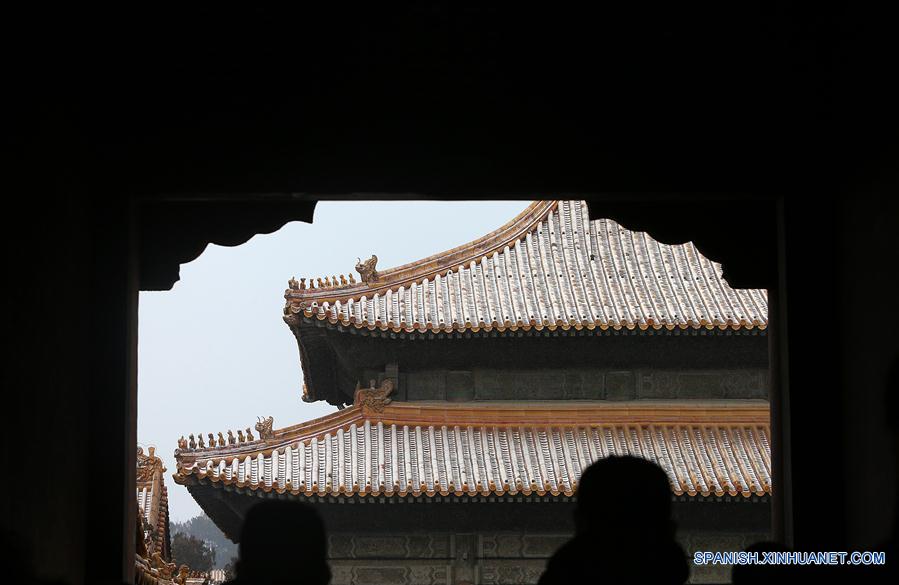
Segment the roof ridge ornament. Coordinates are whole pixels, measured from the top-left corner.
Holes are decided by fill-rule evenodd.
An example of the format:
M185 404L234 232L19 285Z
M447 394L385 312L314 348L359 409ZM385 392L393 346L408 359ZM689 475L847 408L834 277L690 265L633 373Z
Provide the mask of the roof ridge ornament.
M373 254L369 259L363 262L360 258L356 257L358 261L354 269L359 273L363 283L367 284L377 282L379 275L376 269L376 265L378 260L377 256Z
M212 433L207 433L208 445L204 440L203 433L189 435L189 440L183 436L177 441L176 456L183 452L241 446L247 443L252 443L257 440L248 426L245 430L237 429L236 433L232 430L227 430L227 438L223 432L217 432L217 437ZM260 431L260 439L273 438L273 417L269 416L268 418L257 417L256 430ZM143 454L143 450L138 447L138 465L140 466L142 461L146 461L154 456L155 448L150 447L150 457ZM161 462L157 456L155 459Z
M161 459L155 455L155 447L151 446L147 449L149 454L145 455L142 447L138 446L136 455L137 475L137 481L151 481L157 471L164 473L166 470Z
M370 380L370 388L362 388L360 383L357 381L353 405L362 409L364 413L376 412L378 413L383 412L385 406L391 403L389 396L393 391L395 386L393 378L385 378L381 383L380 387L376 387L374 379Z
M274 435L273 430L273 416L270 416L264 419L257 417L258 422L256 423L255 428L258 432L261 440L265 440L273 438Z

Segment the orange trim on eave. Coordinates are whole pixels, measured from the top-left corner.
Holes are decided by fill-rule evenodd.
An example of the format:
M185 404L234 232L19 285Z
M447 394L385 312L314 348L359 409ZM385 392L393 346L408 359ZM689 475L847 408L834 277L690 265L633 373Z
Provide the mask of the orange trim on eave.
M340 429L347 430L352 425L363 426L367 420L371 425L424 426L494 426L501 427L524 426L574 427L604 424L648 425L653 424L711 424L724 427L754 425L767 427L770 423L770 408L767 402L760 400L740 401L695 401L692 405L680 401L633 401L588 403L573 401L554 403L531 402L518 404L393 402L384 406L380 413L353 406L319 418L274 431L271 439L241 445L183 451L176 456L178 471L199 461L263 455L267 457L273 452L295 442L321 438Z

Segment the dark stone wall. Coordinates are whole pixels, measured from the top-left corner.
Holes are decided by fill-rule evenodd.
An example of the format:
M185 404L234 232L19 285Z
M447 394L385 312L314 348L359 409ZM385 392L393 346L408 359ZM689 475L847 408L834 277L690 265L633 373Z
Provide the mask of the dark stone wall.
M763 399L769 397L768 336L761 334L714 332L677 335L663 334L602 334L543 336L473 337L461 339L396 339L355 335L331 330L325 335L338 358L329 362L340 371L332 378L319 378L324 385L335 379L366 381L385 377L388 366L397 368L399 385L393 396L394 400L516 400ZM315 340L322 339L319 328Z
M333 585L389 584L394 585L459 585L466 583L489 585L509 584L524 585L536 583L544 570L548 559L569 538L568 534L557 532L536 533L508 532L466 532L461 526L458 532L427 532L332 534L329 538L330 561ZM771 538L767 531L690 530L679 532L677 539L691 560L696 551L739 551L754 543ZM730 583L730 566L691 566L690 583Z
M425 496L404 498L382 497L333 497L300 499L313 505L324 519L329 535L329 554L335 585L381 583L418 585L434 583L451 585L462 584L535 583L544 569L547 560L573 533L574 500L566 497ZM697 499L684 496L675 498L673 510L677 539L691 558L694 551L738 551L753 543L770 538L771 507L769 499L733 497ZM208 486L195 486L191 491L217 523L233 525L260 499ZM694 567L691 583L728 582L729 569L725 567Z
M405 400L441 400L456 401L479 400L624 400L657 399L767 399L769 382L767 370L758 368L692 370L675 371L667 369L655 370L648 368L629 370L613 370L586 367L573 370L534 370L524 367L517 369L478 369L470 371L431 370L401 374L397 398Z

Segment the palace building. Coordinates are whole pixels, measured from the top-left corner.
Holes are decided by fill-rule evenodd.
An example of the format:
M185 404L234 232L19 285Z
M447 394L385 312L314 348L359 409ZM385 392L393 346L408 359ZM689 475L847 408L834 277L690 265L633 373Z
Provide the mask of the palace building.
M289 279L283 318L297 339L303 372L303 401L323 400L338 407L337 413L277 429L273 417L257 421L253 430L184 437L178 442L176 478L231 540L237 540L245 511L261 498L293 499L314 505L327 522L333 583L483 584L536 582L551 554L573 533L572 516L580 474L592 461L611 455L635 455L657 462L669 475L679 538L686 550L738 550L769 535L771 485L766 290L731 289L722 277L722 267L701 254L692 243L667 245L608 220L589 220L585 203L578 201L536 201L506 225L466 245L397 268L381 269L375 256L356 265L358 275ZM693 582L725 582L726 569L694 566ZM629 488L624 477L619 487L624 498Z
M161 459L155 455L155 448L150 446L146 455L142 447L138 447L136 456L137 470L136 482L137 510L135 576L137 585L200 585L210 582L207 574L191 570L186 564L176 568L172 555L171 538L168 504L168 493L164 478L166 470Z
M172 561L167 489L164 480L165 469L161 459L155 455L155 447L150 447L146 455L142 447L138 447L136 458L137 466L136 489L138 511L137 520L135 574L138 585L174 585L180 576L175 565Z

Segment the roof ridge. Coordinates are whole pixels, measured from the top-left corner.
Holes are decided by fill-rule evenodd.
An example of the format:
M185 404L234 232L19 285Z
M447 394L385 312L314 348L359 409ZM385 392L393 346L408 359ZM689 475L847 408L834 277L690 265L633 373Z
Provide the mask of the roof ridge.
M296 328L303 317L364 330L404 332L501 331L574 329L677 329L764 330L767 326L767 294L765 290L731 288L721 277L721 265L700 254L690 242L673 245L659 243L646 233L628 230L611 219L589 220L583 200L535 203L503 227L476 241L432 257L383 272L376 271L376 257L357 265L366 282L329 289L308 289L292 278L285 294L284 321Z
M377 414L389 415L393 404L385 406L382 412L368 412L357 406L353 418L319 436L276 436L265 448L246 453L178 453L177 483L190 486L199 483L294 495L407 495L574 494L583 469L593 461L612 455L642 455L658 463L666 472L675 495L762 496L771 492L769 440L770 427L767 406L748 401L728 408L724 401L716 405L706 403L691 410L706 418L640 420L636 403L629 403L618 409L621 419L583 420L575 424L555 424L521 420L469 425L421 421L414 425L391 424L389 420L373 420ZM485 461L485 467L472 475L456 463L468 457ZM495 455L501 465L491 467ZM659 403L643 410L659 409ZM543 461L535 466L531 457ZM676 414L676 404L667 408Z
M558 206L559 200L541 201L533 202L512 219L500 227L472 241L439 253L395 267L384 270L376 270L377 256L373 256L365 261L359 260L355 269L360 273L361 279L358 283L352 275L321 279L307 278L302 278L298 281L294 278L290 279L284 296L290 306L292 300L299 304L335 302L363 296L371 297L391 289L397 289L431 276L440 274L502 250L518 241L526 234L534 230ZM314 287L313 280L317 280L319 287Z
M323 437L341 430L348 431L352 426L361 427L368 423L372 425L419 427L439 426L456 427L523 427L527 426L570 427L613 425L639 426L644 425L767 425L770 419L769 402L762 400L723 400L681 400L601 401L544 401L525 404L479 403L426 403L393 401L377 410L360 406L352 406L321 417L272 431L270 436L243 443L195 448L178 448L175 453L179 470L183 463L212 458L226 458L265 455L295 443Z

